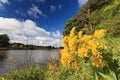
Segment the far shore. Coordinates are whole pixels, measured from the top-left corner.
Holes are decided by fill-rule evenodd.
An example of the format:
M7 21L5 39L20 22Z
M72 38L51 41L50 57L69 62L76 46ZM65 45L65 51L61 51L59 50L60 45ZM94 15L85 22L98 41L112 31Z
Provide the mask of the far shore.
M55 48L53 47L49 47L37 48L25 47L26 48L15 47L17 48L7 47L3 47L5 48L0 48L0 51L13 50L46 50L59 49L63 49L63 47L59 47Z

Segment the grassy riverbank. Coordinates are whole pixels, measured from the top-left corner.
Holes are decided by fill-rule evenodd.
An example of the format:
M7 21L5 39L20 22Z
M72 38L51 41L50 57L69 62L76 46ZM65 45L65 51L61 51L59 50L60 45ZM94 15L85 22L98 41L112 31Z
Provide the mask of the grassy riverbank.
M5 75L1 76L0 80L120 80L120 73L119 75L118 73L116 77L116 75L116 73L114 71L110 70L109 69L106 75L106 73L98 72L100 71L96 72L92 72L89 70L87 71L85 67L83 71L74 69L72 68L67 68L60 65L56 65L42 66L37 65L34 67L28 67L22 70L17 70L13 72L8 73ZM117 77L118 76L119 76L118 79Z

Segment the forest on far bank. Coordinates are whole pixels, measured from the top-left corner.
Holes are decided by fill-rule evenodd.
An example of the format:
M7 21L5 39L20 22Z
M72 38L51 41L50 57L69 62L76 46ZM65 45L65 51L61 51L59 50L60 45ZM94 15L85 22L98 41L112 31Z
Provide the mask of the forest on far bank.
M23 50L28 50L28 49L32 50L36 50L37 48L37 50L42 49L57 49L53 46L39 46L27 44L19 43L10 43L10 40L8 35L6 34L1 34L0 37L0 50L10 50L8 49L16 50L14 49ZM64 47L59 47L62 48Z

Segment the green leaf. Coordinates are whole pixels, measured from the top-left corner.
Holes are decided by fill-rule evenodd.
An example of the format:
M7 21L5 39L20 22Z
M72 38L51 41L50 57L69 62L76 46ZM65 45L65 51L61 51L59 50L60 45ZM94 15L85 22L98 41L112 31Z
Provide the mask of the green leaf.
M0 80L5 80L5 78L4 77L0 77Z
M99 72L99 73L104 79L105 80L117 80L116 75L113 71L110 71L110 74L104 74Z
M95 73L95 80L99 80L98 77L97 73Z

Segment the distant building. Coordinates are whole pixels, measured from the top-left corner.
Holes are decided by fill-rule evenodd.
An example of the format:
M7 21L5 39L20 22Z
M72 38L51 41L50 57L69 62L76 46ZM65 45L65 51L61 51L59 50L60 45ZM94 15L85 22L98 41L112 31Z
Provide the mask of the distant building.
M16 48L16 47L19 48L23 48L24 46L24 44L18 43L13 43L12 42L11 47Z

